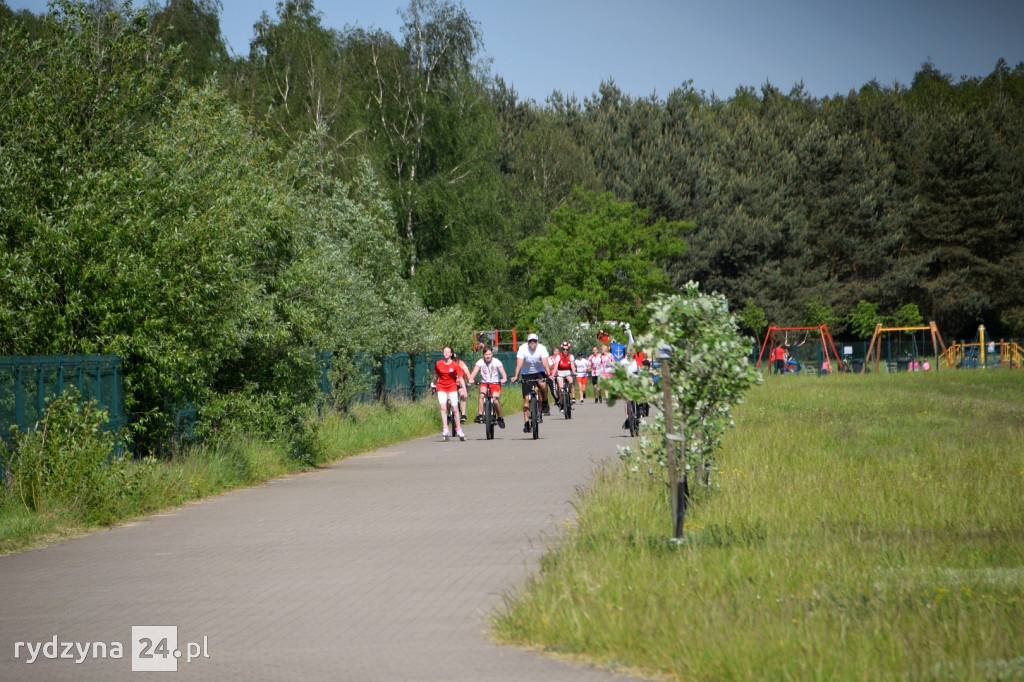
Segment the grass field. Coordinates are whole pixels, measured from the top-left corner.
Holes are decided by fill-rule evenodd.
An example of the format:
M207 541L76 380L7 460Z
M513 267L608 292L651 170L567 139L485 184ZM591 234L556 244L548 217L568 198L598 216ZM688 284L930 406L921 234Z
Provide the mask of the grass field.
M502 640L585 657L611 667L626 666L677 679L906 680L1024 680L1024 373L949 371L891 376L773 377L749 393L719 454L711 488L697 496L688 514L683 543L672 543L666 488L615 466L607 467L576 501L578 517L561 544L543 559L541 571L494 616L495 635Z

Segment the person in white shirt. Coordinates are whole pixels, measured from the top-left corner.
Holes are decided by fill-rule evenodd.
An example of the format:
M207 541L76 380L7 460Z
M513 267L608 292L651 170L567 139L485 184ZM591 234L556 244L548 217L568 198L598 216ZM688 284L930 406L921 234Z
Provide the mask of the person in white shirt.
M505 428L505 424L501 410L500 402L497 400L501 392L501 385L507 381L507 376L502 362L493 356L492 348L485 347L483 357L476 362L469 376L469 381L471 385L478 372L480 376L480 388L478 414L474 423L483 423L484 399L484 387L488 387L496 409L497 422L500 428Z
M517 362L512 381L517 381L522 376L522 384L524 424L523 433L530 433L529 412L529 397L532 383L536 383L541 398L543 414L550 415L550 409L547 403L547 386L544 380L551 373L548 365L549 354L545 346L539 343L539 338L536 334L530 333L526 344L521 345L517 352Z
M588 358L584 357L575 357L574 362L574 371L579 398L578 401L581 405L584 401L586 385L588 380L588 372L590 368L590 362Z

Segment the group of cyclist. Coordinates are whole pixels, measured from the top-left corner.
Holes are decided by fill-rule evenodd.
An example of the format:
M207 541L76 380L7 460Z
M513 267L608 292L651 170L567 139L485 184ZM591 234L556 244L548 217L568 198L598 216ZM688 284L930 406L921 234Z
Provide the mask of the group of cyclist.
M615 363L625 364L628 372L636 373L643 364L643 353L627 354L627 346L610 343L610 338L602 330L598 337L603 345L593 347L589 357L574 357L569 341L562 343L557 353L551 355L535 333L529 334L526 342L518 348L512 382L521 381L523 400L523 433L531 433L529 399L534 385L537 389L541 404L541 415L550 415L548 382L554 390L554 399L561 412L565 410L561 397L563 387L568 383L570 400L574 400L577 394L579 404L585 403L587 383L593 387L593 402L598 403L608 399L607 389L599 388L600 380L611 376ZM444 346L442 359L436 362L434 368L435 380L431 385L439 400L444 440L449 440L453 431L463 442L466 438L460 424L467 422L466 410L469 389L479 373L480 391L476 423L483 423L484 399L493 399L497 425L504 430L506 425L498 400L503 384L509 380L503 363L494 356L492 348L485 346L481 357L470 370L450 346ZM635 343L628 323L625 327L630 347ZM454 422L449 430L449 403L452 408Z

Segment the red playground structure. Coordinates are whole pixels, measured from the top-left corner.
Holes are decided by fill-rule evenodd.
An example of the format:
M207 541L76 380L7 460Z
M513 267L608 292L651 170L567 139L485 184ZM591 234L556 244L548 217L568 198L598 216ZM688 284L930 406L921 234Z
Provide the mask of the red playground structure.
M777 332L788 332L793 331L797 332L804 331L806 336L813 331L820 337L823 356L822 366L818 372L826 371L833 372L840 371L842 366L831 335L826 324L816 326L780 327L773 325L769 326L759 354L756 366L759 370L762 359L766 360L770 363L772 359L772 353L778 346L776 339Z

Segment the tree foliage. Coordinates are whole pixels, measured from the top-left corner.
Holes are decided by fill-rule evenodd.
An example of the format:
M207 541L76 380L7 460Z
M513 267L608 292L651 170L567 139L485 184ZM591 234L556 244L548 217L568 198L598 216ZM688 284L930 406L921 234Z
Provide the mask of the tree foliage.
M690 226L685 223L664 220L648 221L649 212L630 203L616 201L610 193L599 195L579 190L575 192L570 201L553 211L543 233L520 242L516 265L524 270L531 301L557 304L572 301L581 301L587 321L612 320L643 324L643 302L669 289L669 280L662 264L682 253L686 246L681 236Z
M735 318L728 312L728 302L722 295L702 293L696 283L689 282L679 294L658 297L648 306L649 330L636 341L652 357L660 358L660 372L671 372L671 412L675 430L681 437L681 450L676 452L678 471L693 465L707 468L728 427L732 426L731 407L740 402L746 389L760 381L762 376L747 361L748 343L739 333ZM654 474L662 481L666 459L664 444L665 423L663 415L670 411L665 402L663 384L654 381L650 371L630 374L619 364L608 383L612 397L657 405L661 413L653 421L653 435L624 455L633 461L634 471Z
M338 181L318 163L319 139L312 134L279 162L272 143L253 134L249 120L213 86L190 90L174 79L176 52L162 50L148 30L146 14L121 7L101 16L67 2L51 18L52 39L29 44L21 38L20 50L0 57L0 71L16 74L0 116L4 163L0 168L4 279L2 285L0 349L9 354L114 352L125 359L128 400L137 439L146 447L157 447L170 428L175 406L191 402L221 415L237 413L246 401L271 402L283 428L317 395L314 350L396 350L412 342L426 315L401 275L402 263L395 241L393 215L370 166L362 163L350 181ZM5 31L4 42L20 39Z

